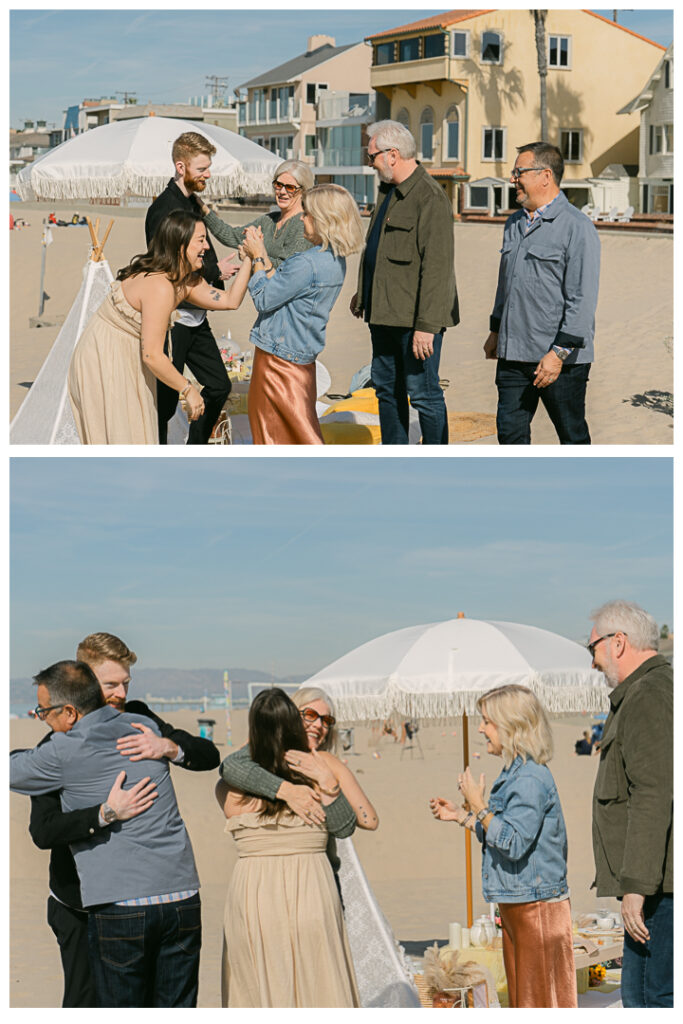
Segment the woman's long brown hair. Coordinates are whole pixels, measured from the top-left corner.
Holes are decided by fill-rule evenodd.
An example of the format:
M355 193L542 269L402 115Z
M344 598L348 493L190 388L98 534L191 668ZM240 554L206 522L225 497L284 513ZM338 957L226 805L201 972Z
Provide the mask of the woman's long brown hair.
M201 272L189 269L186 256L188 246L193 236L197 223L201 222L202 218L188 211L176 210L167 215L160 223L151 241L147 253L134 256L130 264L117 272L117 280L122 281L130 277L142 274L164 273L175 288L176 295L186 288L194 286L201 280Z

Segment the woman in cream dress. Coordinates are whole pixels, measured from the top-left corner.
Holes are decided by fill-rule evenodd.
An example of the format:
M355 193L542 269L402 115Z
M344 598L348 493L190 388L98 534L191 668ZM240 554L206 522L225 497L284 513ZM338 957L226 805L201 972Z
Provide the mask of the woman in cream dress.
M324 812L325 822L309 824L289 811L284 801L254 798L219 782L216 796L228 820L226 828L236 842L239 858L232 876L225 907L225 938L223 960L223 1006L233 1007L358 1007L359 999L340 899L326 850L329 833L348 836L355 825L355 813L343 795L330 764L337 759L326 753L317 757L315 786ZM274 688L258 694L249 712L250 751L255 763L288 781L297 781L297 762L307 756L308 742L298 710L281 690Z
M109 294L87 325L74 350L68 376L69 396L80 440L85 444L157 444L156 379L178 390L190 420L196 420L205 409L200 392L175 368L163 349L174 310L185 299L199 307L214 310L237 309L244 297L251 273L251 261L247 254L229 291L218 291L200 277L204 251L208 249L203 219L185 211L174 211L162 221L145 255L135 257L129 266L120 270Z

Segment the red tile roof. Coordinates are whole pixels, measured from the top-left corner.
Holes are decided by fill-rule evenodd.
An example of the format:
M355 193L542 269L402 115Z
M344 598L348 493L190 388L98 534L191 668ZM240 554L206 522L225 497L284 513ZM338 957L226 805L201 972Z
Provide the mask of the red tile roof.
M438 15L423 19L382 32L371 36L365 37L366 41L379 39L385 36L390 36L407 33L430 28L445 28L457 22L471 18L482 14L491 13L491 10L453 10Z
M453 168L425 168L430 175L436 178L462 178L469 179L470 175L465 171L463 167L459 165Z

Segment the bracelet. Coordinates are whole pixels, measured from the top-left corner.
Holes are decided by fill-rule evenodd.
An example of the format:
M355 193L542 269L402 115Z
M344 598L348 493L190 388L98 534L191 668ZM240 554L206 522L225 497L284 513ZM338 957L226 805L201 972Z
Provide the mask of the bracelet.
M473 816L473 812L469 811L464 821L460 822L461 826L466 828L469 821Z
M341 790L341 788L338 784L335 790L327 790L319 786L320 789L323 794L333 797L338 796Z
M186 395L192 386L190 382L186 380L186 386L183 390L179 392L179 397L181 400L184 399Z

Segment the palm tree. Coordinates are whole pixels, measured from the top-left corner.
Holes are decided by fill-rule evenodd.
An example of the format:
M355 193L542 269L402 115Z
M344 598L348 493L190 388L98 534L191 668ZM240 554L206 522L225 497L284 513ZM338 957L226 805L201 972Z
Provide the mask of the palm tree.
M541 141L548 141L547 108L547 50L545 26L547 14L547 10L532 10L535 26L535 35L538 69L540 84Z

